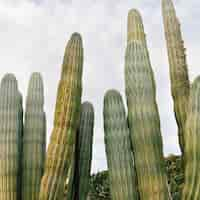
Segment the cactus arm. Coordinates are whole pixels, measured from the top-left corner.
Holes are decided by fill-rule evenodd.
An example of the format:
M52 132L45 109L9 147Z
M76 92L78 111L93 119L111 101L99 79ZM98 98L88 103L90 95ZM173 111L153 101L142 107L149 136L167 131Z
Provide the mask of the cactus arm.
M135 165L138 182L138 188L141 199L146 200L152 199L153 200L167 200L171 198L168 188L166 173L164 167L164 160L162 140L160 126L160 122L157 104L156 101L156 89L153 72L150 61L145 36L144 29L142 23L142 19L138 11L133 9L129 12L128 19L128 40L125 61L125 76L126 94L128 109L128 117L130 129L132 145L134 154ZM131 38L129 33L133 30L140 34L132 34Z
M17 200L21 196L20 186L21 182L20 177L20 171L21 171L20 167L21 145L21 139L23 127L23 118L22 99L21 95L18 90L18 86L16 78L13 74L6 74L3 78L1 82L0 91L0 119L1 117L0 124L0 150L1 148L0 164L1 168L0 173L0 200Z
M89 102L84 102L81 107L80 125L79 126L77 137L76 149L76 153L75 158L76 158L75 165L75 179L74 177L75 185L75 200L86 200L88 195L89 189L90 176L92 157L93 132L94 124L94 110L92 104Z
M185 182L182 195L182 200L198 200L200 197L200 177L199 173L200 161L200 148L198 142L200 135L200 103L200 76L195 79L195 80L192 85L192 87L190 91L190 95L188 107L188 113L185 130L185 137L186 141L185 148Z
M111 195L113 200L135 200L139 199L137 191L134 168L131 146L129 130L122 98L120 94L115 90L109 90L106 94L104 98L104 121L105 141L107 160L109 171L109 175Z
M44 100L43 83L41 75L38 73L32 73L29 83L28 92L26 103L25 122L24 126L23 145L22 168L22 200L27 200L25 199L34 200L38 200L39 196L40 182L43 174L44 168L45 157L46 147L46 119L44 109L43 111Z
M184 129L186 121L187 113L187 108L189 97L190 85L188 72L185 52L184 43L182 37L180 25L178 18L177 18L174 6L171 0L162 0L162 8L164 25L166 42L167 46L170 73L171 87L171 91L174 103L174 109L176 121L177 121L178 129L179 142L182 153L184 153L184 145L185 141L184 136Z
M76 137L76 133L78 126L78 118L80 111L81 102L82 86L82 76L83 54L82 40L80 35L78 33L74 33L71 38L67 45L64 58L61 77L59 84L57 95L56 109L55 110L54 127L51 136L46 156L45 170L44 175L41 182L40 195L39 200L58 200L63 197L64 191L64 182L66 181L67 173L72 162L73 149Z

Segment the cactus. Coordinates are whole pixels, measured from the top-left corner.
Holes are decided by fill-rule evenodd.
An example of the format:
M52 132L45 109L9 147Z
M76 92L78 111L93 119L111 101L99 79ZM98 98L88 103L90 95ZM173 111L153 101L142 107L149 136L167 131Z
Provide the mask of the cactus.
M125 77L126 93L128 108L128 116L131 138L133 148L136 172L138 181L138 189L142 200L152 199L153 200L167 200L171 198L168 188L166 173L164 162L162 138L161 134L159 114L156 99L156 90L153 72L151 66L146 42L138 37L133 36L128 41L125 60ZM128 35L130 30L136 30L145 36L141 16L137 10L132 9L129 13L129 17L128 21L137 20L135 23L128 23L131 27L128 26ZM138 16L132 19L132 16Z
M182 197L183 200L196 200L200 199L200 193L199 182L200 178L199 176L200 154L200 150L198 141L200 136L200 131L199 133L200 127L200 76L198 76L193 83L190 91L190 95L188 107L188 112L186 124L185 129L185 142L186 140L185 147L185 182Z
M75 174L75 178L74 180L76 192L75 193L75 200L86 200L89 191L90 173L91 169L92 153L93 136L94 118L94 110L92 104L88 102L84 102L81 107L81 112L80 123L77 136L76 149Z
M146 36L145 36L143 23L141 23L142 19L141 15L139 13L136 9L131 9L129 13L128 14L128 28L127 39L127 43L130 43L132 41L137 41L135 40L142 42L146 45ZM136 27L138 28L135 28Z
M45 113L43 109L44 101L43 83L41 75L38 73L33 73L30 80L28 89L28 93L26 103L25 121L24 128L23 142L22 171L22 200L38 200L39 196L40 184L44 169L44 165L46 148L46 120Z
M65 183L64 198L64 199L69 200L74 200L75 196L75 193L77 189L75 187L75 163L76 159L75 155L76 151L75 153L75 149L74 147L73 154L73 158L72 162L68 171L67 178Z
M20 189L21 182L20 177L20 168L21 146L21 142L23 126L23 116L22 101L22 97L18 90L18 86L16 78L13 74L6 74L3 78L1 82L0 93L0 126L1 131L0 132L0 150L1 148L0 164L1 168L0 173L0 200L15 200L20 199L21 192Z
M109 175L111 195L113 200L134 200L138 199L138 195L136 185L136 176L134 170L133 158L133 154L131 148L130 135L129 131L124 107L121 95L115 90L109 90L106 94L104 98L104 113L103 111L104 119L105 142L106 150L107 160L109 171Z
M82 76L83 54L82 40L80 35L78 33L74 33L71 38L67 45L63 62L61 78L58 89L56 107L55 111L54 126L51 136L46 156L45 169L44 175L41 182L40 193L39 200L59 200L63 198L64 192L64 184L66 180L69 168L72 162L74 145L76 138L76 134L78 126L79 121L80 109L81 105L82 83Z
M179 142L182 153L184 153L184 145L185 141L184 136L184 129L186 121L187 113L187 106L189 98L189 90L190 86L188 74L184 44L180 28L180 24L175 12L173 4L171 0L162 0L163 19L164 23L166 41L167 45L168 53L168 57L170 69L171 89L173 99L174 103L174 107L175 115L178 127Z

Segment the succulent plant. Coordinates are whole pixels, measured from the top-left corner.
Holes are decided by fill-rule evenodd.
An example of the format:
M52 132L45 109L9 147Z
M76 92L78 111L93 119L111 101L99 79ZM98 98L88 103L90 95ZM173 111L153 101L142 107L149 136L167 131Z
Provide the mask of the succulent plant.
M162 0L163 19L164 21L165 34L168 52L168 57L170 69L171 91L174 103L174 107L175 115L178 127L179 142L182 153L184 153L184 146L185 141L184 137L184 129L186 121L187 113L187 107L189 98L190 88L186 58L184 44L182 37L180 26L180 23L176 15L175 9L173 4L171 0Z
M90 176L92 157L93 134L94 122L94 111L93 106L92 104L88 102L84 102L81 107L81 112L80 123L78 131L76 143L75 170L74 186L75 188L75 200L86 200L88 195L89 190Z
M40 186L41 179L44 171L45 156L46 150L46 119L44 110L43 105L44 107L44 96L43 81L41 75L38 73L33 73L31 76L28 89L28 93L26 101L26 107L24 128L23 141L22 167L22 200L38 200L39 196Z
M115 90L109 90L106 94L104 98L104 119L105 143L106 149L107 161L109 172L110 188L112 200L134 200L139 199L138 194L136 182L136 175L134 170L133 153L131 147L130 135L124 106L122 98L119 92Z
M23 119L22 96L18 90L18 86L16 78L13 74L6 74L3 78L1 82L0 91L0 119L1 117L0 124L0 147L1 151L0 162L1 169L0 170L0 200L16 200L20 198L21 194L20 188L21 184L20 163L21 152L22 148L21 147L21 143L23 127Z
M51 136L46 156L45 171L41 183L39 200L59 200L63 198L64 192L64 184L66 180L70 166L72 162L73 158L73 151L76 139L76 134L78 127L79 123L80 109L81 105L82 83L83 50L82 44L82 40L80 34L74 33L68 43L66 49L62 69L61 79L59 83L55 113L54 123L54 127Z
M200 191L199 184L200 178L199 174L200 156L200 150L198 142L198 140L200 136L200 86L200 76L198 76L193 83L190 92L190 94L187 119L185 129L185 142L186 140L185 147L185 182L182 195L182 199L185 200L196 200L200 199Z
M127 45L125 61L125 77L126 93L128 108L128 118L135 163L139 193L142 200L152 199L153 200L165 200L171 199L167 181L166 172L164 165L164 160L162 139L160 127L160 121L158 109L156 101L156 87L153 72L150 61L146 41L142 38L145 38L145 35L142 23L142 19L138 11L133 8L129 13L129 17L128 21L135 20L135 23L128 23L128 35L131 30L134 30L144 36L137 37L133 35L128 41Z

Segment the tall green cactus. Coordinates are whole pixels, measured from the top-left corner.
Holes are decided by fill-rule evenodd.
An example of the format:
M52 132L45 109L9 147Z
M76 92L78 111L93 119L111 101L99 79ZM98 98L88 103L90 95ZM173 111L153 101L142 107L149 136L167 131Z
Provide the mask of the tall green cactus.
M109 90L106 94L104 98L104 113L103 111L104 119L105 142L106 150L107 160L109 171L110 188L111 192L112 200L134 200L138 199L138 195L136 183L136 176L134 171L133 158L133 153L131 149L130 135L124 107L122 98L120 94L115 90Z
M168 187L164 163L163 148L160 126L160 122L158 109L156 101L156 91L154 77L149 57L146 41L139 38L144 38L144 33L141 16L140 16L139 12L133 9L129 13L128 21L136 20L136 23L128 23L128 35L131 30L135 30L143 35L143 37L137 37L133 36L128 41L126 52L125 65L125 77L126 93L128 108L128 116L131 138L133 148L136 172L137 173L139 194L142 200L166 200L171 199ZM133 20L131 16L137 16Z
M170 69L171 89L173 99L174 103L174 107L175 115L178 127L179 142L182 153L184 153L184 145L185 141L184 136L184 129L186 121L187 113L187 106L189 98L189 90L190 86L188 74L184 44L182 37L179 20L177 18L173 4L171 0L162 0L163 19L164 21L165 34L168 52L168 57Z
M94 123L94 110L92 104L88 102L84 102L81 107L81 112L80 123L77 136L76 149L75 171L75 177L74 181L75 185L75 200L86 200L89 190L90 175L92 158L93 133Z
M21 192L20 189L21 182L20 177L20 168L21 146L21 142L23 126L23 116L22 101L22 97L18 90L18 86L16 78L13 74L6 74L3 78L1 82L0 91L0 120L0 147L1 151L0 162L0 200L16 200L20 199Z
M24 126L23 143L22 169L22 200L38 200L39 196L40 184L44 169L45 156L46 148L46 120L45 113L43 108L44 104L44 98L43 83L41 75L38 73L33 73L31 76L28 89L28 93L26 103L25 122Z
M73 152L79 120L80 109L81 105L82 83L83 50L81 37L78 33L74 33L71 38L67 45L64 58L62 69L61 79L59 85L57 95L57 99L55 113L54 126L47 151L44 175L41 182L40 195L39 200L59 200L63 198L64 190L64 183L66 180L67 174L73 158Z
M190 95L188 107L188 112L186 124L185 129L185 182L182 196L182 200L199 200L200 198L200 189L199 185L200 181L199 171L200 161L200 148L199 144L200 130L200 76L198 77L197 77L193 83L190 91Z

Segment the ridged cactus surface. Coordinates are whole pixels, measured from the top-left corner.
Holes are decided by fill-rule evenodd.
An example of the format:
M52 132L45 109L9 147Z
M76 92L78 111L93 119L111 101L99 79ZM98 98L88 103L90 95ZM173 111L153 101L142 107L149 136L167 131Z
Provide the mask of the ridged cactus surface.
M0 147L1 151L0 162L0 200L16 200L20 199L21 192L20 189L21 182L20 178L20 174L21 168L20 170L21 146L21 142L23 126L23 116L22 101L22 97L18 90L18 86L17 81L14 75L10 74L6 74L3 78L1 82L0 91L0 133Z
M162 8L166 40L168 52L168 57L170 69L171 89L173 99L174 103L174 107L175 115L178 127L179 141L180 147L182 152L184 153L184 145L185 141L184 136L184 129L186 121L187 113L187 108L189 96L189 90L190 86L188 74L184 44L182 37L179 20L177 18L173 4L171 0L162 0Z
M27 99L26 100L26 106L25 119L23 139L23 145L22 168L22 200L38 200L39 196L40 186L40 182L44 171L44 167L46 148L46 120L45 113L43 108L44 104L44 96L43 81L41 75L38 73L32 73L29 83Z
M136 181L136 175L134 170L133 153L131 147L130 135L124 106L122 98L120 94L115 90L109 90L106 94L104 98L104 113L103 111L104 119L105 143L106 149L107 161L109 172L110 188L112 200L135 200L139 199L138 196Z
M171 199L168 187L164 162L162 138L161 134L159 114L156 99L156 91L154 77L150 62L149 55L146 43L141 39L132 37L128 42L126 51L125 64L125 77L126 93L128 108L128 118L134 157L137 176L139 193L142 200L166 200ZM138 21L128 25L128 32L135 29L139 32L143 32L141 16L133 19ZM129 18L135 15L139 15L139 11L131 10L132 14L129 13ZM136 26L133 24L141 24Z
M143 23L141 23L142 19L140 13L135 9L131 9L128 14L128 25L127 42L130 43L132 41L137 41L135 40L142 42L146 45L146 36L145 36Z
M83 52L82 41L81 37L78 33L74 33L68 43L66 49L62 69L61 79L59 83L55 113L54 123L54 127L51 136L46 156L45 171L44 175L41 182L40 195L39 200L59 200L63 198L64 192L64 184L66 180L69 168L72 162L73 156L73 151L76 138L76 134L79 123L79 119L81 103L82 85L82 76L83 56Z
M191 87L187 118L185 132L185 143L186 141L185 148L185 182L182 196L182 200L199 200L200 198L200 189L199 185L200 181L199 169L200 163L200 148L199 144L200 132L200 75L194 82Z
M92 152L93 138L94 118L94 110L92 104L88 102L84 102L81 107L81 112L80 123L77 136L76 150L75 179L74 178L75 184L75 200L86 200L88 195L89 190L90 176L91 167L92 159Z

